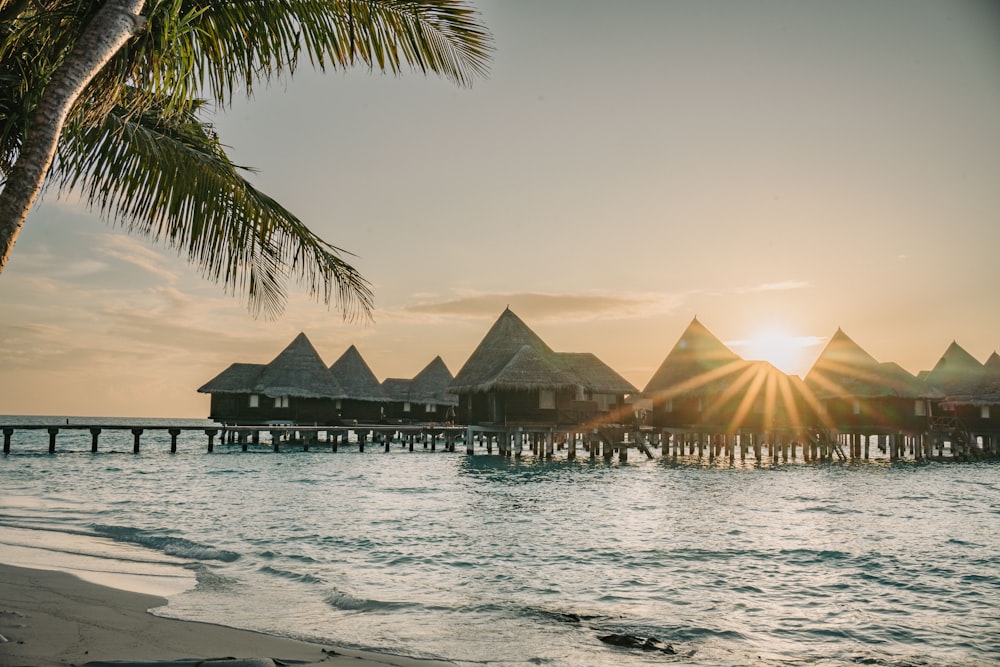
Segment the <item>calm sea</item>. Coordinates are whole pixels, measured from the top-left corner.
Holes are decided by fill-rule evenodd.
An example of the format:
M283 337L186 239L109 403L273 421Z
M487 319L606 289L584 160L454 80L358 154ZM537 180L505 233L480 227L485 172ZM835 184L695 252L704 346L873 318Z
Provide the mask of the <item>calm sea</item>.
M102 434L100 454L92 455L89 432L59 434L59 454L47 455L47 433L16 432L11 455L0 457L0 549L45 559L84 558L91 570L197 579L192 589L172 595L160 615L218 623L339 645L451 660L462 665L877 665L896 666L1000 664L1000 464L857 464L703 465L632 456L628 464L504 459L486 455L374 448L272 453L221 446L206 455L204 434L183 434L178 453L171 456L167 436L144 435L142 454L132 455L132 434ZM660 651L612 646L600 637L656 638Z

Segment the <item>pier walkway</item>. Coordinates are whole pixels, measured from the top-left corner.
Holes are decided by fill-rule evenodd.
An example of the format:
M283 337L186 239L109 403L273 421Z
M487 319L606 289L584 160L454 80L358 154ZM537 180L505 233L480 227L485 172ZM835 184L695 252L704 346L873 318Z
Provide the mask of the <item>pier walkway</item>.
M604 425L586 430L535 425L449 426L432 424L313 426L287 424L202 426L158 424L138 425L78 423L3 424L3 454L11 454L17 432L45 432L48 437L48 453L57 454L60 434L75 433L77 446L81 432L90 434L90 452L99 452L101 434L123 432L132 435L132 452L139 454L143 435L160 433L156 443L165 443L164 434L169 436L170 453L178 452L178 437L183 433L204 435L207 452L212 453L218 445L237 446L243 451L258 451L263 447L278 452L295 448L302 451L323 450L335 453L345 446L364 452L367 447L380 447L387 452L395 445L413 452L416 448L454 452L459 442L469 455L479 452L511 457L532 456L542 459L560 457L573 461L579 454L594 459L627 461L631 450L653 460L658 452L661 459L703 460L712 463L755 461L759 463L866 460L973 460L997 458L996 448L924 434L876 434L865 436L804 431L796 433L707 433L694 429L654 429L650 427ZM25 445L35 445L40 439L31 437Z

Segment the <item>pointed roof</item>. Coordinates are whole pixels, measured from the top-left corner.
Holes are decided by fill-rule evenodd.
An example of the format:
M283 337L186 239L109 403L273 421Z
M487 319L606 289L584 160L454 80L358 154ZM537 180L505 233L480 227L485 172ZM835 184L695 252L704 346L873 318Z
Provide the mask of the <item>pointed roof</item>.
M264 368L254 391L270 397L287 396L310 398L344 398L345 394L343 389L329 372L320 356L304 333L300 333L287 347Z
M388 378L382 382L382 387L388 399L395 402L433 403L443 405L458 405L458 397L448 392L448 388L453 378L452 374L440 356L437 356L412 379L394 378Z
M409 392L411 400L423 402L432 402L444 404L458 404L457 396L447 391L454 378L441 356L437 356L410 381Z
M897 364L891 362L880 363L848 336L839 327L806 376L805 383L818 399L851 397L864 398L887 396L915 398L938 397L939 393L921 383L911 374Z
M875 367L879 362L845 333L839 326L837 330L830 339L814 365L814 369L822 360L822 365L826 367L858 368Z
M948 398L971 398L975 393L982 380L985 370L984 366L954 340L925 379L928 385L940 391Z
M221 373L198 389L199 393L220 394L246 394L255 393L260 376L266 365L262 364L233 363Z
M556 353L518 317L508 307L499 317L455 377L449 388L452 393L503 390L551 389L581 386L598 393L632 393L636 389L592 354Z
M714 377L727 374L730 367L734 370L741 362L745 363L740 356L733 352L695 317L682 334L645 387L643 394L672 392L682 388L678 393L685 393L701 388Z
M387 401L388 397L372 371L355 346L351 345L329 369L331 374L343 388L346 394L346 398L357 400L376 401Z
M459 371L450 386L452 391L487 391L496 383L499 376L522 348L527 347L534 351L543 368L558 366L553 360L555 353L508 307L502 313ZM518 362L522 370L527 359L523 358ZM513 378L513 368L506 375L508 380ZM512 385L506 388L517 388Z

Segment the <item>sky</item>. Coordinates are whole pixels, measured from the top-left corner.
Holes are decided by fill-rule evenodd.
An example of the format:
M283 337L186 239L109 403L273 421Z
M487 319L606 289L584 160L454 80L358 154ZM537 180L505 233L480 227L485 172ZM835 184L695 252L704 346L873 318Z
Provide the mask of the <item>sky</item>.
M211 117L235 162L256 167L252 182L294 212L324 239L355 254L350 261L375 287L374 323L349 322L293 284L287 309L278 320L253 319L242 301L209 282L170 249L128 235L103 222L74 196L51 193L33 210L0 281L0 414L206 417L210 397L195 390L234 362L267 363L303 331L328 365L355 344L378 378L414 376L438 354L456 374L505 307L509 306L557 352L592 352L642 390L694 316L745 358L768 357L784 370L804 376L838 326L879 361L895 361L912 373L932 368L953 339L983 362L1000 344L1000 3L953 0L711 1L473 0L496 46L489 76L464 89L431 75L302 71Z

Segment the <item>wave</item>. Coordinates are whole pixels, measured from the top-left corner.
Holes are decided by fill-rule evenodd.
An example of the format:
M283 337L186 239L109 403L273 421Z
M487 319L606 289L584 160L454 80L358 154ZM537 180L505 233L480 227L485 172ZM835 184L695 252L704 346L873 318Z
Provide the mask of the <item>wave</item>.
M417 606L416 604L412 603L385 601L361 598L356 597L342 591L334 589L325 599L325 602L333 608L345 611L370 612L373 611L389 611Z
M270 566L263 566L258 569L258 571L265 574L274 575L282 578L305 583L316 584L321 584L326 583L324 579L310 574L302 574L280 569Z
M136 528L110 525L92 525L91 529L97 534L119 542L128 543L160 551L168 555L192 560L232 562L240 559L240 554L191 541L184 538L166 535L162 535Z

